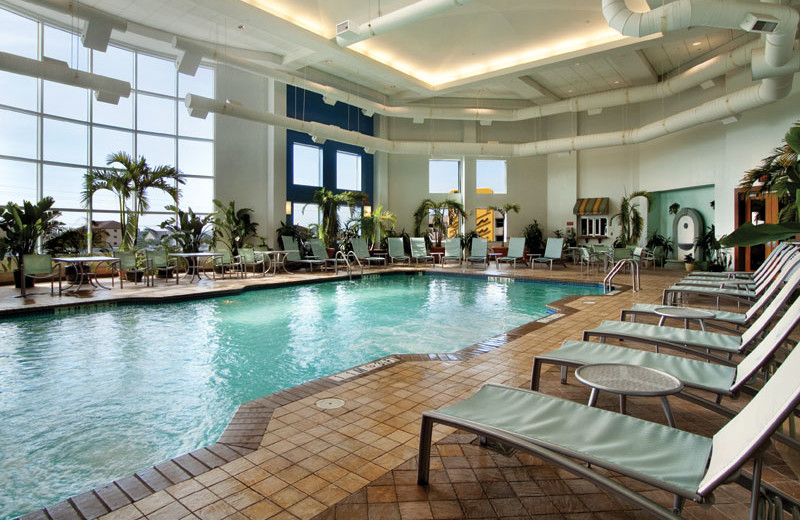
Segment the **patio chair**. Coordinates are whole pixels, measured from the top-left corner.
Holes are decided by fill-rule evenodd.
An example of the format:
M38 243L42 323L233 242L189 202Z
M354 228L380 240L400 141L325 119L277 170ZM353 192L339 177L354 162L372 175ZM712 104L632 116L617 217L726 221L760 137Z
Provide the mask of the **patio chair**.
M445 240L445 250L444 254L442 258L442 267L448 259L449 260L458 261L458 264L461 265L463 259L461 247L461 242L459 238L449 238Z
M285 235L280 238L283 245L283 250L288 252L284 260L284 270L286 262L304 265L308 270L312 271L315 266L322 268L324 267L326 263L324 259L310 258L304 258L301 254L301 249L295 237Z
M488 267L487 258L487 253L488 243L487 239L476 237L472 239L470 250L470 255L466 257L467 264L478 263L482 263L484 267Z
M159 273L162 273L166 283L169 277L176 273L177 267L177 263L175 258L169 258L165 249L163 249L149 250L145 251L146 261L146 269L148 274L151 278L151 284L155 284L155 279ZM178 276L175 276L176 284L178 283Z
M113 284L114 272L115 267L120 277L120 288L124 288L123 282L130 272L134 275L132 277L135 285L144 278L146 286L151 286L150 279L148 275L146 267L139 264L136 252L130 251L118 251L114 256L119 259L117 263L112 265L112 286Z
M418 265L420 261L431 262L435 263L435 260L433 256L428 254L424 237L410 237L411 251L411 255L414 260Z
M756 518L760 492L778 493L772 488L761 486L763 452L772 434L790 415L800 402L800 389L796 376L800 368L800 349L795 349L771 378L746 406L711 438L704 437L659 424L531 391L493 384L484 385L476 394L456 404L422 414L419 455L418 484L428 484L433 426L438 423L479 435L518 449L573 473L663 519L675 519L687 499L703 504L713 502L713 491L722 484L733 480L752 489L751 518ZM656 502L653 494L638 492L636 481L627 485L618 475L664 490L674 496L672 509ZM755 460L751 478L740 475L741 468L751 457ZM798 502L781 493L780 497L793 505Z
M735 366L726 366L694 359L594 342L567 340L558 349L534 357L531 380L531 390L538 390L543 364L560 365L562 385L567 383L567 368L574 368L589 364L606 363L636 365L663 371L676 377L684 384L684 389L677 396L728 417L733 417L737 412L721 405L722 396L735 398L741 393L754 395L757 389L750 386L759 372L774 360L776 351L784 344L800 320L800 299L797 299L761 342ZM708 391L717 396L714 401L688 390ZM780 439L796 448L800 448L798 440Z
M400 262L407 262L410 266L410 257L405 254L404 246L402 237L390 237L387 239L388 247L388 252L391 263Z
M358 237L351 241L353 252L360 262L366 261L368 265L372 265L373 262L380 264L386 265L386 257L371 256L367 247L366 239L362 237Z
M592 251L589 247L585 246L578 246L579 257L579 261L581 272L583 272L585 265L587 274L592 267L599 271L599 263L602 259Z
M38 281L50 281L51 285L51 295L54 295L54 283L57 279L59 287L59 295L62 295L62 272L61 265L53 262L51 255L47 254L24 254L22 257L22 266L20 274L21 284L21 295L26 297L26 280L31 279L34 284Z
M518 260L525 264L524 255L525 239L520 237L518 238L510 238L508 250L506 256L498 257L497 260L498 269L501 263L511 263L514 269L516 267L516 263Z
M253 248L241 248L238 250L239 254L235 260L237 261L244 277L246 277L248 270L252 269L254 277L258 269L261 272L262 276L266 276L267 262L265 255L261 255L258 259L256 253Z
M604 320L599 326L584 331L582 339L586 342L593 337L600 338L602 342L609 338L633 341L654 346L677 350L711 359L724 364L732 364L726 359L717 357L712 351L729 355L740 354L753 348L769 323L776 319L780 310L789 300L800 283L800 269L796 269L788 277L783 287L759 316L740 336L720 333L631 322Z
M305 258L308 260L323 260L325 263L325 267L331 265L336 268L342 264L346 264L345 258L332 258L328 257L328 252L322 240L318 238L313 238L309 240L313 256Z
M234 257L229 249L223 248L217 252L221 255L213 257L214 277L215 278L218 271L224 280L226 273L230 279L232 278L234 273L237 273L244 277L244 272L238 259L238 257Z
M555 262L562 264L562 266L566 268L566 264L562 258L564 238L548 238L546 244L545 251L543 256L532 259L531 268L537 263L549 263L550 270L552 270L553 264Z

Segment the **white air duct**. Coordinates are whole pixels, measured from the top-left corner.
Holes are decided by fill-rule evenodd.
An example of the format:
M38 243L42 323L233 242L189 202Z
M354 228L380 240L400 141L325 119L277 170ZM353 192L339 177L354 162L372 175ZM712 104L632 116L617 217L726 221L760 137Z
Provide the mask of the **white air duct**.
M85 20L87 24L81 37L82 42L85 47L100 51L105 53L113 29L123 32L127 31L127 20L104 12L89 6L84 3L70 0L25 0L30 3Z
M318 139L327 139L389 153L425 155L503 156L530 156L642 143L707 122L722 120L776 101L774 93L782 89L785 85L769 85L770 81L788 81L782 77L778 80L768 79L760 83L641 127L629 130L516 144L408 141L397 141L369 136L330 125L303 121L262 111L255 110L187 93L185 102L190 114L196 117L204 117L209 112L264 123L313 135ZM791 76L788 83L791 88Z
M380 17L363 23L357 29L348 19L336 25L336 42L341 46L345 47L414 22L443 11L466 4L473 0L422 0L412 4L398 9Z
M42 61L30 59L12 54L0 52L0 70L30 76L64 84L94 90L97 100L117 105L120 97L130 97L131 85L127 82L70 68L65 62L46 58Z

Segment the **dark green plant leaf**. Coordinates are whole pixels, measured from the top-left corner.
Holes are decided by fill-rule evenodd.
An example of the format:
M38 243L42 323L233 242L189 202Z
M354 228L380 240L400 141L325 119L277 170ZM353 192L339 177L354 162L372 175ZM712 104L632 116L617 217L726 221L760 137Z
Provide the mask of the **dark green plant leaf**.
M796 222L777 224L761 224L756 226L749 222L742 225L730 234L726 236L720 241L721 245L725 247L742 246L750 246L762 244L773 241L790 238L800 234L800 223Z

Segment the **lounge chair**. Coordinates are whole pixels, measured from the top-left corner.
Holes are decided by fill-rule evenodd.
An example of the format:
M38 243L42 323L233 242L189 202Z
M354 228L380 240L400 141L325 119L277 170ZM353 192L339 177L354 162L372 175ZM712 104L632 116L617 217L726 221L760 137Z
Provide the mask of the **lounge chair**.
M708 327L735 332L727 326L733 326L737 328L744 326L749 326L763 308L770 302L783 286L785 282L785 278L775 277L762 296L755 300L746 313L691 307L677 307L677 309L702 310L712 313L714 317L704 319L704 324ZM657 317L656 309L663 308L664 304L655 304L635 303L631 309L621 310L620 321L636 321L636 317L643 316ZM794 269L799 268L796 264Z
M403 239L402 237L390 237L387 239L388 247L388 252L391 263L400 262L407 262L410 266L410 257L405 254Z
M53 262L51 255L47 254L22 254L21 285L21 295L26 297L26 285L27 279L32 279L34 284L38 281L50 281L51 285L51 295L54 295L54 283L57 279L59 287L59 295L62 295L62 272L61 265Z
M744 302L750 304L761 296L775 277L783 276L796 265L800 262L800 256L795 249L787 260L779 265L776 262L766 275L757 281L753 289L741 288L726 288L722 286L713 287L705 286L681 285L677 284L665 289L663 293L662 302L666 304L674 304L677 298L691 295L715 298L718 304L720 299L730 300L736 303Z
M631 322L605 320L597 327L585 330L582 339L587 341L594 337L604 340L610 338L633 341L665 348L677 350L711 359L723 364L731 364L729 360L713 355L711 351L728 355L741 354L753 348L769 323L776 319L781 309L789 300L800 283L800 269L796 269L789 275L784 286L757 319L740 336L720 333Z
M554 262L559 263L566 268L566 264L562 258L564 238L548 238L546 244L544 255L540 257L533 258L531 264L532 269L536 263L548 263L551 271Z
M322 260L325 262L325 266L334 266L334 268L338 269L338 265L346 264L346 260L343 258L329 258L327 249L321 239L317 238L313 238L309 240L312 251L312 257L306 257L306 260Z
M761 276L764 276L765 272L769 270L775 262L780 261L784 256L797 248L797 244L793 244L784 242L777 245L761 265L754 272L742 271L704 272L691 273L685 278L735 278L751 280L755 280Z
M561 382L566 383L566 368L598 363L615 363L641 366L663 371L676 377L683 383L685 388L678 396L732 418L736 412L720 405L722 396L735 397L741 392L754 394L755 390L746 385L773 359L775 354L800 321L800 298L796 300L760 343L735 366L726 366L699 360L593 342L569 340L564 342L558 349L534 357L531 381L531 390L538 390L543 364L561 365ZM688 390L690 389L710 392L719 396L714 402ZM800 448L800 443L793 441L793 446Z
M445 250L444 254L442 258L442 267L449 260L458 261L458 264L461 265L463 259L461 247L461 240L457 238L449 238L445 240Z
M525 239L520 237L518 238L509 238L509 245L507 255L497 258L498 269L501 263L511 263L514 268L516 268L516 263L518 260L525 264L524 255Z
M435 263L435 260L433 256L428 254L427 249L425 243L425 239L422 237L410 237L411 251L411 255L414 260L418 265L420 261L427 262L431 262Z
M284 262L284 269L286 269L285 264L288 262L298 264L305 266L308 270L312 271L315 266L321 269L325 266L325 260L314 258L303 258L301 255L301 249L296 239L292 236L285 235L280 237L283 245L283 250L287 252Z
M482 263L486 267L488 266L487 261L487 250L488 244L487 239L476 237L472 239L470 250L470 255L466 257L467 264L478 263Z
M384 257L372 256L367 247L366 239L362 237L352 239L351 243L354 253L360 262L366 261L368 266L374 263L386 265L386 258Z
M579 476L651 513L659 518L673 519L677 516L673 511L636 490L636 485L626 486L625 481L594 468L601 468L663 490L674 495L673 509L679 514L686 499L701 503L711 502L713 491L720 485L735 479L753 491L751 518L756 517L760 492L775 491L761 486L762 453L772 434L790 415L800 402L800 389L796 375L800 370L800 349L794 349L773 376L745 407L710 439L659 424L531 391L492 384L485 385L476 394L454 405L422 414L419 455L418 484L428 483L433 425L438 423L489 438L531 454ZM754 461L752 479L740 476L740 469L752 457ZM791 497L780 496L793 504Z
M795 265L799 256L800 255L796 255L797 248L793 245L782 248L780 255L770 257L771 261L769 267L759 271L753 278L728 277L712 276L721 273L702 272L694 276L687 276L675 284L678 285L687 285L716 287L734 289L743 289L753 291L757 291L759 284L764 284L775 278L778 272L783 271L787 264Z

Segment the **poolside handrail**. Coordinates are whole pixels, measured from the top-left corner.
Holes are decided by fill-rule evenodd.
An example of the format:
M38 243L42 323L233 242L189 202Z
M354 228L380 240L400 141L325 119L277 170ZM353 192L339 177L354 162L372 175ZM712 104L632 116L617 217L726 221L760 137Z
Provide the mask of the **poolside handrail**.
M605 294L614 289L612 284L614 276L618 273L627 265L631 265L632 285L633 291L635 292L640 290L640 281L639 264L634 260L630 258L623 259L620 259L613 267L605 277L603 281L603 293Z

